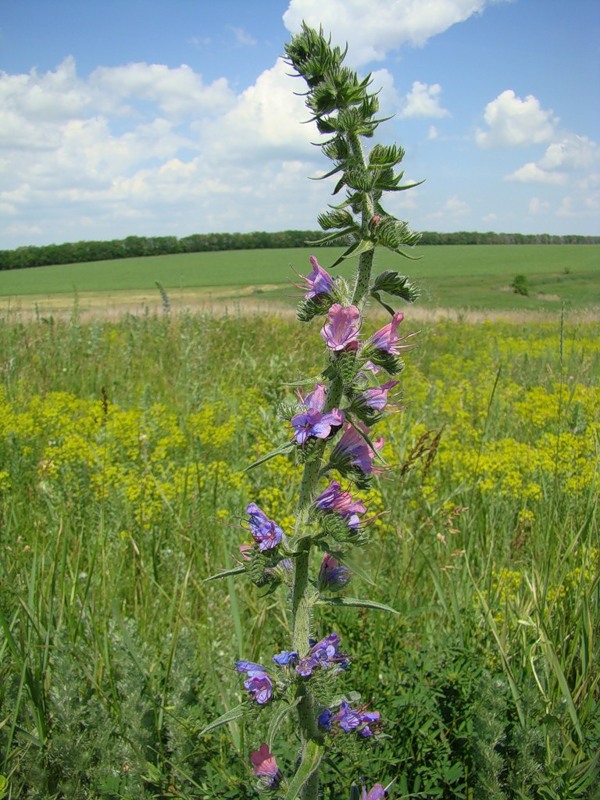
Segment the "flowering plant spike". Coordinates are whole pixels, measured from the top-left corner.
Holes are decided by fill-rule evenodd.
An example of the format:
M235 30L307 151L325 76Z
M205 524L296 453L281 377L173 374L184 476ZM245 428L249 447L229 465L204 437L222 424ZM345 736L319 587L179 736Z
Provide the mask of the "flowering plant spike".
M371 431L390 408L389 396L404 365L401 356L411 345L403 330L404 315L381 298L382 293L410 304L418 294L407 278L390 269L372 276L374 253L379 246L406 257L419 237L383 208L382 194L407 189L416 184L401 185L402 173L395 170L405 154L399 146L374 144L367 153L363 140L372 138L379 124L377 94L369 91L370 75L363 79L343 65L345 53L305 23L285 48L286 62L306 84L306 105L319 132L328 136L321 149L334 165L324 177L338 176L333 195L344 194L340 203L318 217L325 236L314 244L339 242L347 247L340 258L326 269L314 255L310 259L311 270L297 285L304 293L297 310L301 323L321 317L320 334L324 344L322 370L313 388L305 394L298 393L298 406L288 417L290 442L252 465L294 450L303 472L297 500L295 530L284 530L252 501L245 509L251 542L243 543L241 565L220 575L246 574L251 580L274 591L282 583L290 590L287 610L292 635L288 650L265 656L262 664L241 660L234 665L245 678L246 700L207 728L211 730L243 715L270 714L269 745L255 738L248 765L258 779L257 790L287 800L316 800L319 796L319 766L334 738L349 737L372 747L385 723L378 711L357 703L358 694L343 695L335 684L352 663L338 632L318 629L318 608L327 604L393 610L368 599L350 598L344 593L353 576L344 559L352 549L369 543L369 511L355 491L367 488L375 475L387 469L380 452L384 442ZM277 749L277 724L291 714L295 714L299 756L295 763L286 765ZM366 317L367 305L374 300L392 316L389 322L371 333ZM356 272L351 285L331 272L340 261L356 257ZM386 797L388 788L376 782L368 792L363 783L361 798L371 800ZM335 796L357 797L357 783L343 787Z

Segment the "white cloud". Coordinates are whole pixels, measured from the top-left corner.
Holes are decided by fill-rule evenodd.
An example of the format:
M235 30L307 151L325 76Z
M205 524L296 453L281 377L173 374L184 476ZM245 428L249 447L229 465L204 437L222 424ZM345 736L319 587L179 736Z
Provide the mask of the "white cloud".
M427 139L431 141L437 139L439 135L438 131L436 127L432 125L428 130Z
M556 185L561 185L566 182L567 176L563 173L547 171L534 162L528 162L511 174L506 177L506 180L524 183L536 183Z
M336 43L342 46L348 41L350 47L348 57L351 63L358 65L383 59L387 53L407 44L422 46L432 37L443 32L455 24L464 21L473 15L483 12L494 0L326 0L292 0L282 18L289 32L297 33L300 29L302 21L318 29L321 24L326 34L332 33Z
M432 117L442 117L449 116L449 112L439 105L441 91L441 87L438 83L429 85L419 81L414 81L411 90L406 96L404 106L400 112L399 116L403 118Z
M538 100L533 95L529 95L523 100L517 96L513 90L506 90L485 106L484 119L488 126L486 131L478 130L476 134L476 140L480 147L508 147L544 143L551 140L555 133L555 127L559 120L554 116L553 111L542 109Z

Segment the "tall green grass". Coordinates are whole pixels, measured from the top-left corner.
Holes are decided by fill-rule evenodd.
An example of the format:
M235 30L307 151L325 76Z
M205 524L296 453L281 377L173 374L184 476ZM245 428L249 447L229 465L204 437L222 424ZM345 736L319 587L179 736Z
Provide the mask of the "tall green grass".
M295 377L309 373L320 352L318 323L310 336L298 337L298 324L275 317L228 317L165 313L105 322L1 321L0 472L0 772L0 796L15 798L248 798L256 796L244 763L255 746L241 722L204 737L202 728L240 700L240 684L232 664L239 654L258 661L287 639L280 603L247 583L203 580L233 563L246 537L239 520L247 501L256 500L288 530L299 471L288 458L275 459L247 473L245 466L290 436L274 410L290 394ZM346 775L398 775L398 796L484 800L595 798L599 778L598 643L600 553L597 517L600 349L593 325L569 323L562 324L438 323L430 326L408 357L402 384L402 410L387 423L385 456L391 468L366 498L370 510L390 509L371 523L375 545L354 558L355 582L370 581L369 596L399 610L398 616L347 609L323 610L316 633L340 632L346 651L356 654L351 683L385 718L387 739L378 747L354 749L338 737L323 776L326 799ZM277 756L284 765L296 757L292 751Z

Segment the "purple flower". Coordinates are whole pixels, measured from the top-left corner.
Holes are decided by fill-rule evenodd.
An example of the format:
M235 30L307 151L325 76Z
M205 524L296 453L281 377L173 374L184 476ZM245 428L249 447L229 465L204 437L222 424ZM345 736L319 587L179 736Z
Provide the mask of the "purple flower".
M273 661L281 666L286 666L290 664L294 664L297 662L299 655L297 651L283 651L278 654L273 656Z
M279 543L283 535L282 529L273 521L266 517L263 511L254 503L250 503L246 508L246 512L249 516L249 525L251 533L261 552L275 548Z
M239 673L246 672L248 677L243 686L249 691L253 698L260 705L266 704L272 696L272 682L262 666L245 660L236 661L236 667Z
M331 729L333 714L327 707L321 713L318 718L318 726L325 730L329 731Z
M306 283L308 290L305 295L305 299L310 299L319 295L330 293L334 287L334 279L319 264L315 256L311 256L310 260L313 270L308 276L304 276L303 279Z
M258 751L251 752L250 758L253 768L254 774L261 779L266 788L273 789L277 788L282 778L282 775L279 769L274 755L270 752L267 743L262 743Z
M359 309L353 305L344 307L337 303L332 305L328 313L328 321L323 327L321 331L321 335L329 349L336 352L347 350L357 350L359 345L358 335L360 316Z
M333 717L332 722L338 724L342 730L346 732L357 731L359 735L367 738L373 735L373 731L368 726L379 721L380 717L379 712L365 712L360 709L354 710L346 701L342 701L339 712Z
M336 408L322 414L326 399L325 385L318 383L313 390L304 397L298 395L301 401L306 407L306 411L297 414L290 420L295 432L293 437L298 443L303 445L309 437L327 439L331 433L333 428L338 428L343 424L345 417L344 412Z
M335 445L331 455L331 461L334 466L341 468L356 467L365 474L374 473L373 462L375 452L367 443L356 428L349 423L346 423L342 436ZM380 439L373 445L378 452L383 446L384 440ZM361 430L368 435L366 426L360 425Z
M346 522L349 528L356 530L360 521L358 515L366 512L366 508L361 501L355 501L350 493L342 490L340 484L336 481L332 481L327 489L315 500L314 504L316 508L322 511L329 511L338 513Z
M347 656L339 652L340 637L337 634L333 633L313 645L306 656L301 658L296 668L296 672L303 677L309 677L316 668L328 669L338 664L343 670L348 664Z
M358 408L366 408L381 413L387 404L389 391L395 387L400 382L392 380L380 386L368 389L359 396L355 402Z
M346 566L340 565L337 559L330 554L326 553L323 558L320 569L318 580L318 585L320 590L330 590L334 591L342 588L348 584L351 578L350 570Z
M398 328L404 317L401 312L396 312L393 316L392 321L380 329L370 337L366 344L376 350L379 350L394 355L399 355L399 343L401 339L398 334Z
M362 787L361 800L381 800L387 797L387 793L384 788L381 784L375 784L368 793L365 787Z

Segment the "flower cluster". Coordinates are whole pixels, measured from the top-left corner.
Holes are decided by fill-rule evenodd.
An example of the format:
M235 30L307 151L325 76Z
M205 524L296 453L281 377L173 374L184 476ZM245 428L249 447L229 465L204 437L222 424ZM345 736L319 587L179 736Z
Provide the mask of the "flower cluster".
M295 669L297 674L305 678L311 676L316 669L322 669L327 670L334 667L338 669L345 669L350 664L348 657L339 651L340 637L336 633L332 633L312 645L307 655L300 659Z

